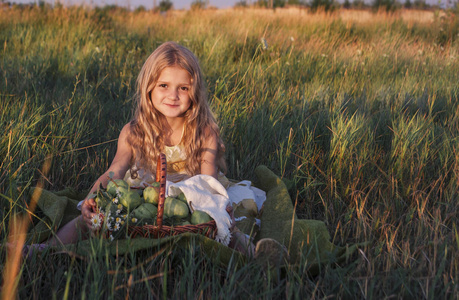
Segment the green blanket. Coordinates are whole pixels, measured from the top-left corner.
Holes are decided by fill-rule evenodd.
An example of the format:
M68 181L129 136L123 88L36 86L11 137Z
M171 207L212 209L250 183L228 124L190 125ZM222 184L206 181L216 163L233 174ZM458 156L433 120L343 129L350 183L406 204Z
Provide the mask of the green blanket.
M317 220L310 220L298 219L294 211L293 205L287 189L283 181L265 166L259 166L255 171L257 178L255 185L268 193L261 217L261 226L257 238L273 238L286 246L290 256L290 264L308 263L312 274L317 273L321 265L332 262L341 262L345 260L357 249L357 244L350 247L342 247L336 246L330 242L330 235L324 223ZM38 243L46 241L61 226L81 214L76 208L78 201L84 198L85 194L77 193L71 189L66 189L58 192L43 190L38 201L37 218L28 234L27 239L28 243ZM206 253L220 263L227 264L232 260L244 264L248 258L241 254L215 241L198 234L183 234L181 235L161 239L141 238L111 241L105 240L100 240L112 254L122 254L131 251L138 251L153 248L163 248L174 246L185 246L192 241L197 242ZM81 256L86 256L94 246L94 240L84 240L76 244L64 246L65 250ZM34 189L29 190L29 197L33 193Z

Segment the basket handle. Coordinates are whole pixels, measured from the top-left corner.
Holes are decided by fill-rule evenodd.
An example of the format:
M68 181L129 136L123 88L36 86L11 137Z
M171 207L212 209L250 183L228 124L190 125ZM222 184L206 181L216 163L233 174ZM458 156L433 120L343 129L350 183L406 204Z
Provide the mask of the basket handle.
M156 177L156 181L160 183L159 195L158 210L156 222L157 227L160 229L162 228L163 215L165 198L166 186L166 180L167 166L166 157L164 153L160 153L158 157L157 164Z

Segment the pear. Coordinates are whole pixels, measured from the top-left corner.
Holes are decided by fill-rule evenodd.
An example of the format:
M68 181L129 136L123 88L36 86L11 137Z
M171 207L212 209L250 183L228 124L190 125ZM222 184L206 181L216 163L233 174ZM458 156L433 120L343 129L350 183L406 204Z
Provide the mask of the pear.
M110 193L111 196L116 197L117 193L115 192L121 188L128 189L129 187L128 183L125 181L121 179L116 179L114 180L110 180L107 185L107 192Z
M123 192L121 192L121 196L119 200L122 205L126 207L129 211L131 211L137 207L142 204L142 200L140 196L136 191L132 190L127 190Z
M191 216L191 224L196 225L209 222L213 219L205 212L200 210L194 210L194 211Z
M143 192L143 196L146 203L151 203L155 205L158 205L159 199L159 188L157 187L152 187L148 186L150 187L145 188Z

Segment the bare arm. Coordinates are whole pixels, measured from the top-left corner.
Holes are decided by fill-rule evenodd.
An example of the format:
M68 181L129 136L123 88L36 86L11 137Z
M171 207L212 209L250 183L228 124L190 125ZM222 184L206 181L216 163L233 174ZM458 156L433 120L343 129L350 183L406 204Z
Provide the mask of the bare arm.
M126 172L129 168L132 155L132 149L127 140L130 131L129 124L126 124L123 128L118 139L117 151L113 160L110 166L106 172L99 177L93 185L84 202L83 201L81 212L84 220L88 227L91 227L91 218L96 214L95 209L96 205L94 199L89 198L99 187L101 183L105 188L108 182L108 173L113 172L114 174L113 179L118 179L123 178Z
M203 151L201 163L201 174L210 175L217 179L218 179L218 169L217 165L218 147L218 143L217 138L215 134L211 133L206 140ZM227 204L226 210L231 218L231 231L235 225L235 220L233 212L233 208L231 204Z
M113 179L122 179L130 166L130 162L132 155L132 151L131 147L127 141L127 138L129 134L129 123L123 127L123 128L118 139L117 151L113 160L110 166L106 172L100 176L94 184L89 193L88 196L97 191L101 183L103 187L106 187L108 180L108 173L113 172L114 174Z
M201 159L201 174L208 175L212 176L217 179L218 177L217 157L218 151L218 144L216 135L213 133L209 133L204 144L203 151Z

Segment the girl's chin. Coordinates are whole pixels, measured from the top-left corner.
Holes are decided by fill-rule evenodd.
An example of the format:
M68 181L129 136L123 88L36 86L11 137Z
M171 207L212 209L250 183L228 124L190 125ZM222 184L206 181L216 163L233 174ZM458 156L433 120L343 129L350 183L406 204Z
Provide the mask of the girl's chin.
M161 113L162 116L167 119L183 119L185 116L185 114L163 114Z

